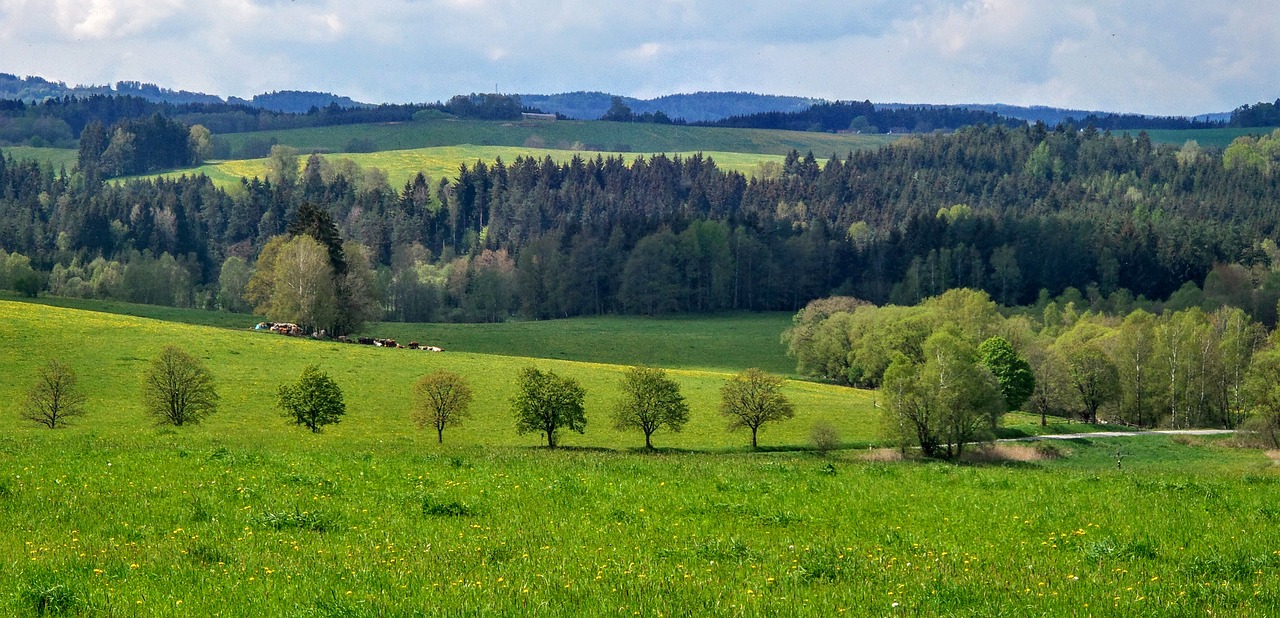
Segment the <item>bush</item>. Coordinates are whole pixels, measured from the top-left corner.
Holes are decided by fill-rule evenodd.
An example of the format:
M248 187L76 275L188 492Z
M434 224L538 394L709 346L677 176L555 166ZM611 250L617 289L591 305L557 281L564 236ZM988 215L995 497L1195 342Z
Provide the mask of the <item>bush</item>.
M829 421L821 420L816 422L811 426L810 433L810 440L816 450L824 455L840 447L840 437L837 429Z

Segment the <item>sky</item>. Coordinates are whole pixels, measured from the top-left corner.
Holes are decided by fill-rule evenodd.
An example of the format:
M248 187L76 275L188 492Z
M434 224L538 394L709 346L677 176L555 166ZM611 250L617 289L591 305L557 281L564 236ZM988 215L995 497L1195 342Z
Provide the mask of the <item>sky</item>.
M149 82L169 88L243 97L278 90L323 90L366 102L431 102L468 92L551 93L585 90L647 98L696 91L740 91L886 103L1000 103L1167 115L1188 115L1229 111L1243 104L1280 99L1280 14L1272 0L1218 2L1171 0L626 0L0 0L0 72L86 85L112 84L121 80Z

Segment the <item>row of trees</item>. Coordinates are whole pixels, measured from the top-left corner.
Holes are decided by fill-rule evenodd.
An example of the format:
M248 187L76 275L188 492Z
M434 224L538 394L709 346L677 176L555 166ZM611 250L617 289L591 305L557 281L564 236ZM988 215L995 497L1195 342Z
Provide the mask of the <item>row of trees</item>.
M517 393L510 402L518 433L543 434L549 448L557 448L562 430L584 433L587 421L584 404L586 392L578 381L549 370L528 367L521 370L517 379ZM611 409L612 426L619 431L638 431L644 435L646 449L653 449L652 435L662 429L679 433L690 418L690 410L676 382L659 368L633 367L624 374L619 385L622 396ZM758 448L758 431L764 425L794 417L794 407L781 391L782 379L751 367L726 382L721 391L720 413L730 420L729 429L750 429L752 449ZM421 428L435 428L439 442L443 442L444 429L461 423L469 414L471 391L465 378L442 370L422 377L414 386L414 419Z
M203 362L175 346L166 346L145 372L141 391L144 410L160 424L180 427L197 424L218 410L219 397L214 378ZM549 448L556 448L562 429L584 433L587 420L584 405L586 392L576 380L530 366L520 371L511 405L518 433L544 434ZM619 386L623 396L610 411L616 430L635 430L644 434L646 448L653 449L652 435L662 428L679 433L689 418L690 410L676 382L658 368L634 367L625 373ZM746 428L752 432L752 447L756 449L758 430L765 424L794 417L794 408L781 392L782 380L756 369L748 369L728 380L722 389L720 412L731 420L730 428ZM56 358L39 368L21 407L22 418L52 429L65 427L69 419L84 415L88 399L73 368ZM296 382L279 386L276 394L277 406L291 422L318 434L325 426L339 422L347 409L340 386L316 365L307 365ZM441 370L422 376L413 386L412 418L420 428L433 428L441 444L446 429L460 425L469 417L472 391L466 379L452 372Z
M159 424L180 427L198 424L217 410L220 399L214 377L203 361L176 346L168 345L153 359L143 377L141 396L144 411ZM76 372L67 364L54 357L37 370L35 379L28 389L20 409L23 418L51 429L65 427L69 419L85 415L88 400ZM338 422L346 410L341 391L331 378L314 365L307 365L296 383L280 385L277 395L278 407L292 423L317 432L325 425Z
M812 303L798 314L784 338L802 373L834 382L881 388L890 436L918 445L927 453L956 457L966 444L990 433L1005 410L1023 410L1047 417L1071 417L1092 423L1103 421L1137 427L1198 427L1243 428L1273 436L1279 423L1273 396L1279 352L1264 326L1234 307L1207 312L1197 307L1156 315L1140 309L1118 317L1049 302L1038 315L1022 311L1005 317L985 293L955 289L916 306L876 306L850 298L832 298Z

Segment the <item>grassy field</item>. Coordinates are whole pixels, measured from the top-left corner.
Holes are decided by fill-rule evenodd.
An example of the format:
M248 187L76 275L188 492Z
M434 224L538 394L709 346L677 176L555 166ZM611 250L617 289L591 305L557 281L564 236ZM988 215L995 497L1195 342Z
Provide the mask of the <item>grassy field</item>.
M236 153L250 140L275 140L303 151L340 152L353 140L369 140L376 151L463 145L525 147L578 150L588 147L592 150L642 152L726 152L785 155L793 149L802 152L813 151L816 156L844 155L849 151L875 147L896 141L897 135L842 135L823 133L587 121L507 122L434 119L414 122L352 125L222 135Z
M692 337L701 332L740 332L741 342L774 333L782 316L729 316L701 321L609 319L504 325L459 336L478 348L512 341L509 353L566 338L604 339L608 345L560 344L562 350L597 355L594 363L451 351L440 354L315 342L228 328L240 317L156 308L150 314L191 324L0 299L0 610L5 615L191 616L583 615L896 616L1276 615L1280 605L1280 467L1257 450L1228 448L1223 440L1161 437L1066 442L1047 451L1021 446L968 465L899 461L859 446L824 456L805 450L809 426L820 418L836 425L850 447L875 438L873 393L788 381L798 418L761 432L768 452L745 452L746 434L728 434L713 408L726 371L747 361ZM606 418L620 368L665 329L683 342L689 359L672 356L673 373L691 403L693 418L683 434L654 434L659 453L642 453L643 438L610 430ZM202 425L173 429L154 427L137 406L139 372L168 343L180 344L206 361L219 380L223 407ZM515 370L530 363L574 376L588 389L588 433L568 435L558 451L535 448L537 437L515 435L506 405ZM89 413L67 429L49 431L19 422L16 405L35 367L55 355L78 369L90 398ZM476 388L475 416L439 444L408 422L408 386L416 376L439 366L465 374ZM344 421L317 435L289 426L272 410L271 393L309 362L319 363L343 386L349 408ZM84 305L119 312L145 313L138 305ZM450 332L405 325L427 337Z
M76 166L78 159L78 150L74 149L48 148L40 148L24 146L6 146L0 148L0 155L17 160L34 160L50 164L55 170L65 167L69 172Z
M649 157L652 153L597 152L527 148L523 147L459 145L368 153L345 153L324 155L327 159L348 158L365 168L378 168L387 172L389 183L394 188L401 187L421 171L434 181L444 178L455 179L462 163L472 167L478 159L488 164L500 158L508 165L520 156L542 159L549 156L558 163L566 163L576 156L584 158L620 156L628 163L639 157ZM221 187L239 185L241 178L266 177L267 159L245 159L214 162L195 168L171 171L151 176L176 177L185 174L205 174ZM762 161L784 162L785 157L776 155L724 152L706 152L701 154L714 160L717 167L750 175ZM669 154L686 157L696 154L692 152L678 152ZM300 165L305 164L305 157L301 157Z
M448 440L463 444L537 445L539 436L516 436L507 403L514 393L514 378L520 368L533 364L578 378L587 390L588 428L585 435L567 434L563 442L570 446L631 448L643 444L643 437L619 433L607 421L609 407L618 397L617 382L624 367L611 363L527 358L510 354L545 341L584 332L608 330L608 321L550 323L551 330L527 330L506 355L473 353L454 348L442 354L303 340L263 333L193 325L43 305L0 301L0 338L8 343L0 367L5 376L22 376L0 384L0 401L17 402L35 368L54 353L83 373L93 409L111 409L114 419L99 430L130 433L150 427L136 398L141 372L165 344L177 344L206 360L221 383L225 410L196 431L266 440L280 433L282 423L273 408L275 386L296 379L304 365L315 362L331 373L347 394L348 420L329 431L336 436L396 439L418 435L408 420L410 386L418 376L443 367L467 376L476 392L475 417ZM797 419L761 430L762 445L777 448L805 447L811 425L820 419L833 423L846 441L856 444L875 440L876 428L871 409L873 393L793 380L787 388L798 409ZM720 385L742 365L731 356L716 362L715 349L689 353L690 361L670 365L694 412L683 433L655 436L655 444L683 449L741 448L750 435L725 433L725 421L716 414ZM627 348L655 340L658 323L622 335L600 339L600 347L626 362L675 359L680 348L669 346L667 351L630 353ZM456 341L471 341L476 348L497 348L503 331L473 332ZM769 338L762 349L776 349L777 336L771 332L778 319L756 321L745 319L740 322ZM562 356L591 354L583 343L560 348ZM16 417L0 417L0 428L23 429ZM674 323L678 332L696 330L699 322ZM681 344L682 349L695 350L698 338ZM691 364L723 366L708 369L690 368ZM423 339L448 344L453 338ZM767 352L752 354L769 361Z
M752 366L794 378L795 362L787 357L779 336L791 323L791 313L742 313L705 317L701 316L664 318L624 317L591 317L560 320L482 324L411 324L390 322L369 324L361 335L441 346L449 351L608 364L642 364L657 367L735 372ZM37 299L21 299L13 293L0 291L0 299L158 320L184 324L246 330L260 319L251 315L99 300L42 296Z
M1261 135L1268 134L1274 130L1273 128L1222 128L1220 129L1169 130L1152 130L1146 131L1153 142L1180 146L1189 140L1194 140L1203 148L1220 148L1225 149L1234 139L1243 135ZM1129 133L1137 135L1136 130Z

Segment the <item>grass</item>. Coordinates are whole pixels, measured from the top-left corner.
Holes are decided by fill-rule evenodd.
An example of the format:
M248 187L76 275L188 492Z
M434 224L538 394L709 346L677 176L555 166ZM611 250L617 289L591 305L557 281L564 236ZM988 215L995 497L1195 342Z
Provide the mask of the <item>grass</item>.
M6 146L0 148L0 155L17 160L34 160L51 165L54 170L65 168L70 172L78 163L78 149L42 148L24 146Z
M751 366L794 378L795 363L787 357L779 335L792 324L790 313L738 313L713 316L687 316L664 318L622 317L592 317L543 321L515 321L495 324L403 323L387 322L367 325L362 335L440 346L450 351L605 364L641 364L657 367L736 372ZM131 316L184 324L245 330L260 320L252 315L101 300L42 296L36 299L23 299L10 292L0 291L0 300ZM39 316L40 308L30 310Z
M1269 134L1274 128L1217 128L1211 129L1176 130L1152 130L1146 131L1153 142L1180 146L1189 140L1194 140L1203 148L1216 148L1225 149L1235 138L1245 135L1262 135ZM1138 131L1128 131L1136 136Z
M825 133L700 127L591 121L511 122L437 119L412 122L350 125L221 135L237 153L251 140L275 140L303 151L342 152L353 139L370 140L377 151L464 145L550 148L554 149L641 152L726 152L785 155L793 149L802 152L813 151L816 156L845 155L848 151L872 148L895 141L899 136L881 135L842 135Z
M520 156L542 159L549 156L558 163L566 163L576 156L584 158L620 156L629 163L637 157L650 156L651 153L596 152L527 148L522 147L458 145L367 153L347 153L322 155L331 160L341 158L351 159L365 168L379 168L386 172L392 188L401 187L421 171L434 181L444 178L455 179L461 165L473 166L478 159L490 163L500 158L508 165ZM221 187L238 186L242 178L264 178L267 174L267 159L244 159L214 162L195 168L170 171L146 177L176 177L181 175L204 174ZM783 162L785 158L781 155L751 154L728 152L706 152L703 156L712 158L719 168L749 174L753 172L759 163L766 161ZM686 157L696 153L690 152L678 152L670 154ZM301 157L300 165L305 164L305 157Z
M414 341L472 352L523 357L564 359L595 363L607 363L728 372L754 367L782 375L794 374L795 362L787 356L779 338L782 332L791 325L791 313L750 314L744 313L710 317L653 318L621 317L598 317L548 321L512 322L497 324L424 324L384 323L371 326L365 330L403 342Z
M276 385L296 380L304 365L317 362L344 388L348 406L347 419L327 432L346 438L416 439L420 432L409 423L409 389L417 377L442 367L468 377L476 394L474 418L463 428L445 433L447 441L465 444L528 446L540 444L538 435L515 435L507 403L514 394L514 378L520 368L533 364L577 378L587 391L588 428L584 436L569 432L564 438L565 446L635 448L643 445L643 436L615 432L607 419L610 407L620 396L616 388L625 365L595 361L569 361L467 352L454 348L442 354L315 341L249 331L247 322L239 330L173 323L144 318L0 300L0 338L7 342L0 370L7 377L0 386L0 401L16 402L36 368L54 354L80 372L90 399L90 410L112 410L113 420L98 431L131 433L151 426L138 404L139 377L164 344L175 344L206 361L222 386L223 410L194 431L268 441L279 434L283 423L273 408ZM833 423L846 443L865 443L876 438L871 392L792 380L786 390L798 408L797 419L761 430L762 444L775 448L807 448L809 427L820 420ZM689 357L721 368L672 368L694 413L682 434L655 434L656 445L680 449L711 450L739 449L749 442L749 435L724 431L725 421L716 413L720 386L739 368L736 359L714 360L714 350ZM627 353L629 346L642 347L654 337L655 323L609 339L619 360L644 355ZM539 338L607 327L608 321L582 324L569 320L561 328L523 335L521 345L536 346ZM494 346L503 334L491 332L471 335L476 347ZM0 429L24 430L16 415L0 418ZM197 311L194 321L212 322L216 316ZM693 332L699 323L672 322L678 328ZM777 321L762 320L751 327L764 331ZM673 358L678 347L650 359ZM726 319L725 326L752 323ZM770 336L767 345L776 345L777 335ZM691 350L697 342L681 342ZM585 345L576 353L589 354Z
M914 461L867 462L860 447L823 456L801 450L809 425L818 418L837 424L846 445L875 435L869 392L789 381L800 417L761 434L782 452L745 453L745 434L726 435L713 407L723 372L689 369L673 371L693 406L693 419L684 434L655 434L662 452L641 453L642 437L610 431L605 415L618 366L455 352L436 354L314 342L234 330L0 299L0 614L13 615L188 616L582 615L896 616L1275 615L1280 608L1280 467L1258 451L1228 448L1222 439L1175 440L1163 435L1071 442L1056 459L961 465ZM202 426L157 429L136 406L141 366L166 343L177 343L205 359L220 381L224 405ZM514 369L529 362L574 375L588 388L588 434L566 436L569 447L551 452L512 432L505 401ZM43 430L19 423L14 405L36 365L55 354L76 367L90 395L90 413L65 430ZM411 379L439 366L468 375L477 393L475 417L440 444L408 423L406 392ZM316 435L286 425L269 404L274 385L294 378L306 362L319 362L344 387L350 411L342 423ZM743 320L733 316L707 320L708 331ZM644 340L616 344L619 361ZM675 333L693 333L697 328L672 320ZM736 361L714 358L697 364L728 366ZM188 321L213 321L197 312Z

